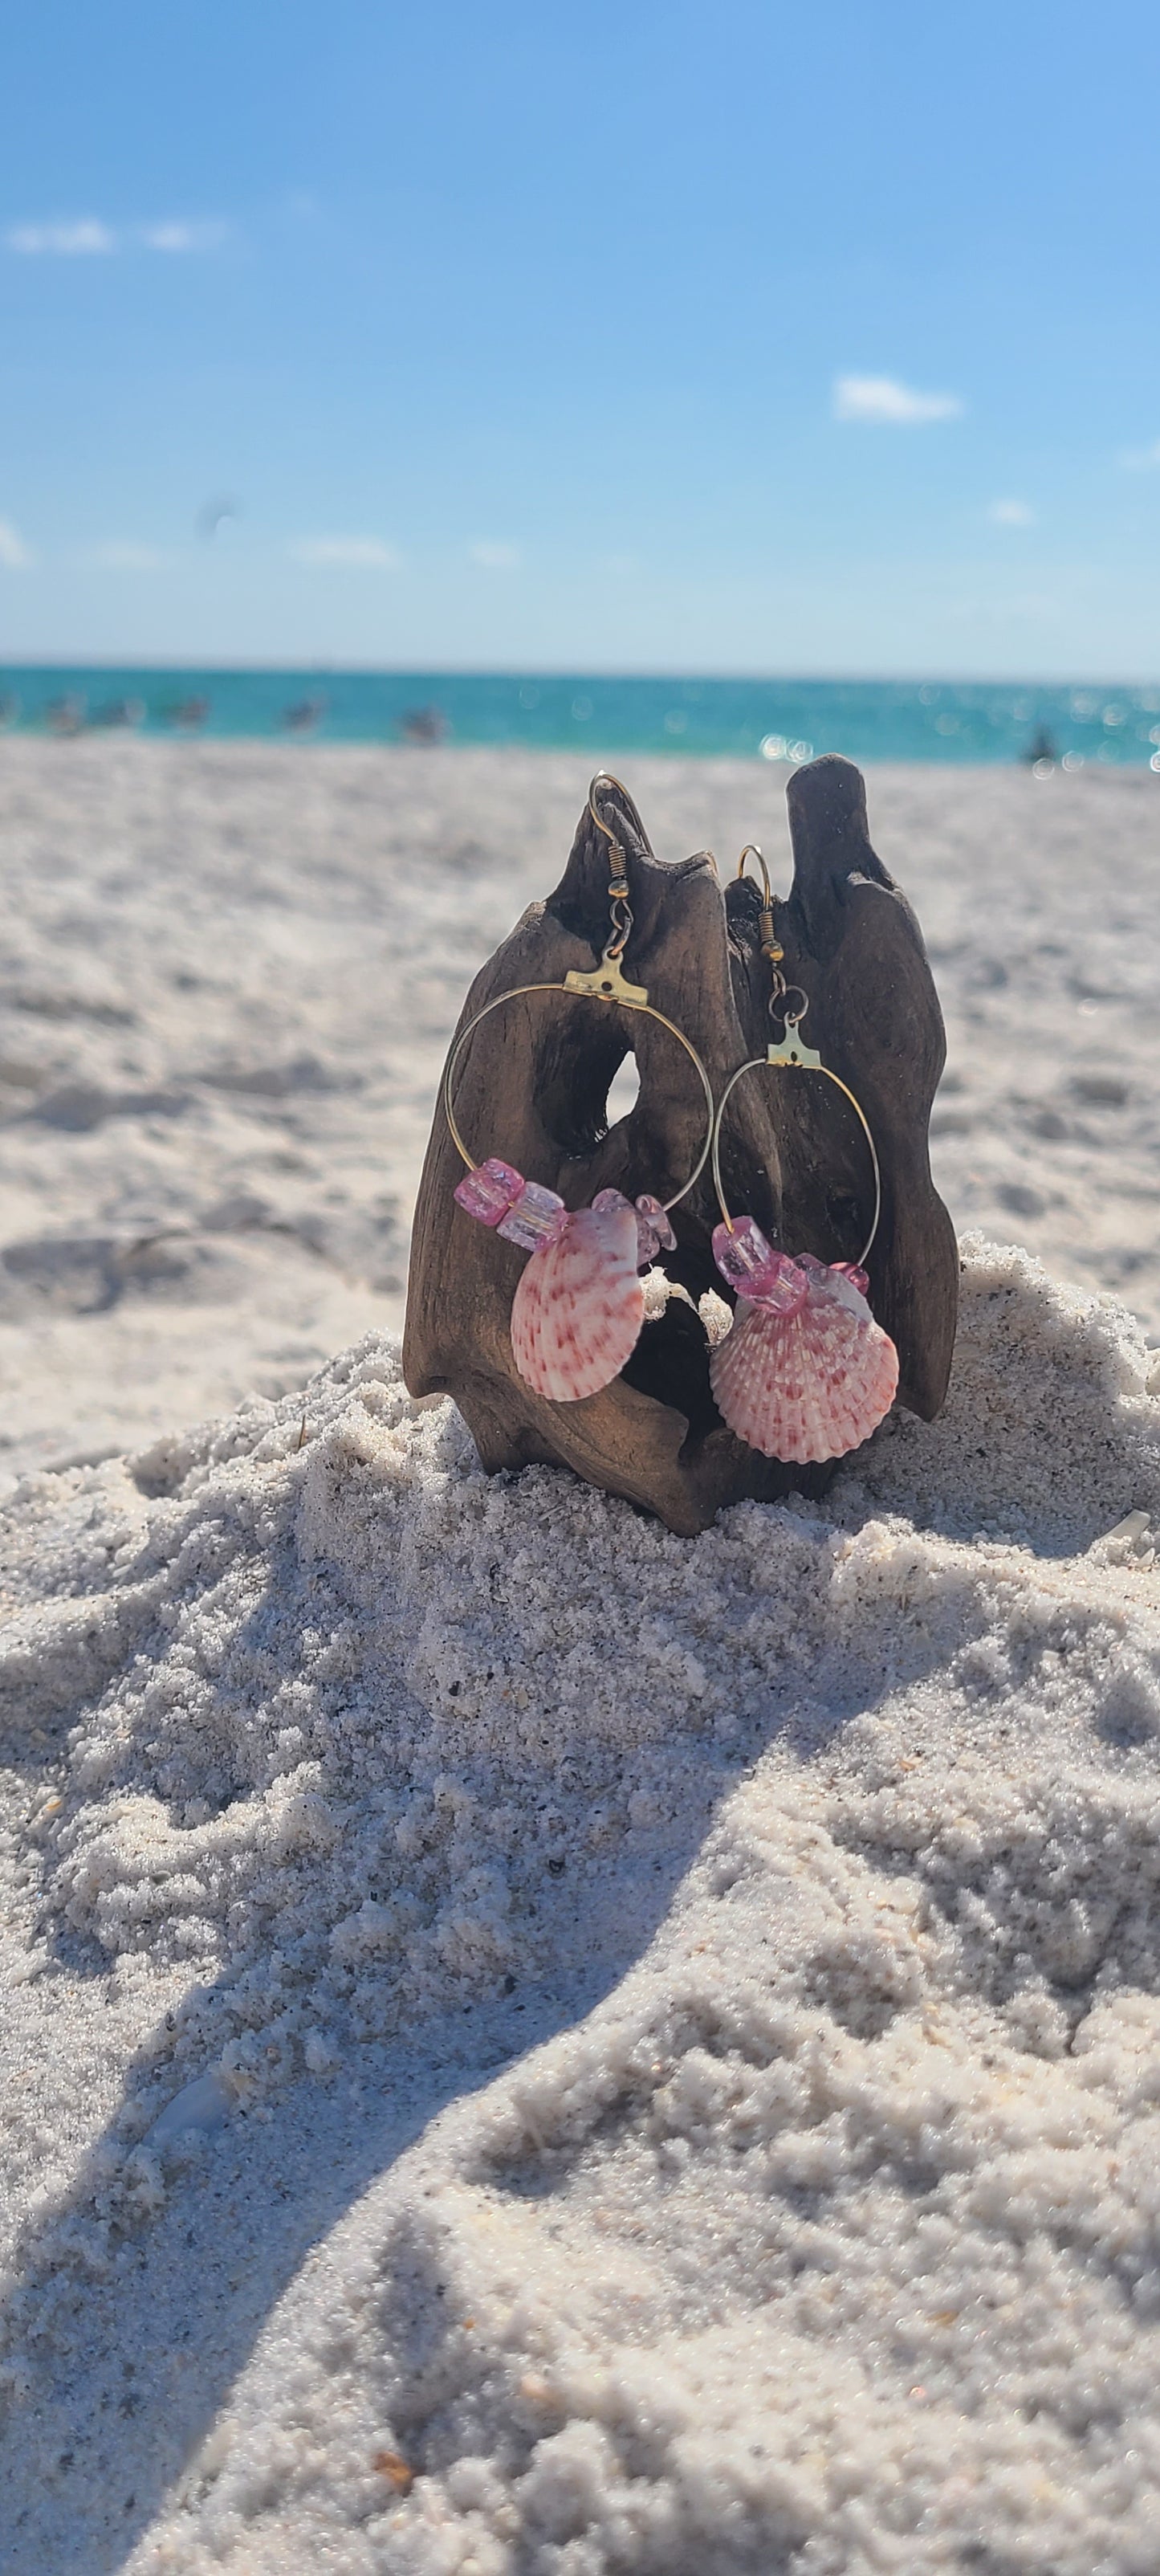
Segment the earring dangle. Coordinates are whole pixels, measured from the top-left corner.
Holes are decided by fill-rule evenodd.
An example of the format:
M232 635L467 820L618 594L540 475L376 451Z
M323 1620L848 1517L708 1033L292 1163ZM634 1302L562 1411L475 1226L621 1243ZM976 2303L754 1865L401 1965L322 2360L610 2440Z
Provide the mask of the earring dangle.
M600 772L589 787L589 813L609 844L611 919L610 933L595 971L571 970L562 981L519 986L485 1004L464 1029L449 1056L443 1093L446 1124L468 1170L452 1194L463 1211L532 1254L515 1291L509 1328L517 1369L535 1393L554 1401L576 1401L600 1391L622 1371L638 1340L646 1311L642 1274L660 1250L676 1246L668 1212L695 1186L711 1151L714 1105L711 1082L698 1053L684 1032L649 1002L647 988L626 981L621 963L633 928L624 849L597 808L597 790L620 783ZM646 1193L633 1204L617 1189L602 1189L589 1207L570 1212L557 1192L529 1180L496 1156L477 1165L456 1124L453 1083L466 1045L481 1023L505 1003L534 993L555 993L608 1003L650 1018L673 1035L697 1071L708 1110L704 1143L694 1169L680 1190L665 1203Z
M718 1271L739 1294L733 1326L710 1356L710 1380L714 1399L727 1425L752 1448L787 1462L806 1463L840 1457L861 1444L888 1412L898 1385L898 1357L894 1344L871 1314L865 1265L879 1225L882 1185L873 1135L856 1096L800 1036L809 998L798 988L788 988L779 970L785 953L776 938L769 875L760 850L751 844L741 855L737 876L745 876L747 858L755 856L762 874L761 945L771 969L770 1017L784 1020L784 1037L734 1072L718 1104L712 1139L713 1181L723 1220L711 1238ZM874 1221L857 1263L825 1264L808 1253L791 1258L773 1249L751 1215L731 1216L723 1192L720 1150L722 1120L730 1095L746 1074L768 1066L820 1074L841 1091L859 1119L870 1154L874 1184Z

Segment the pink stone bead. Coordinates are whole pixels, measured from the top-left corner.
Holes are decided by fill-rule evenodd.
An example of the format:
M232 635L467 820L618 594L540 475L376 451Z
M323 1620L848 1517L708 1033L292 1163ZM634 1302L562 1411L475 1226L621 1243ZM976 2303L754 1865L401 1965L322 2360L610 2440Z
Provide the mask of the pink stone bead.
M804 1268L787 1256L774 1251L753 1218L744 1214L735 1219L731 1230L723 1223L714 1230L712 1248L719 1272L744 1298L786 1318L801 1310L809 1293L809 1280Z
M496 1158L490 1158L481 1166L466 1172L453 1192L456 1203L469 1215L489 1227L496 1228L525 1188L523 1177L515 1168Z
M563 1199L556 1193L532 1182L524 1182L519 1198L500 1218L497 1230L502 1237L531 1252L560 1235L568 1219Z

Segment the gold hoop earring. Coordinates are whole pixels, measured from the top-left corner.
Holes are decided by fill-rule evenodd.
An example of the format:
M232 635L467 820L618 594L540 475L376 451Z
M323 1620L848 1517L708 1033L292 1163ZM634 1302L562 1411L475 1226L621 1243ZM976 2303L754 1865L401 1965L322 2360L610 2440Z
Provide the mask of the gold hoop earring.
M462 1211L532 1254L515 1291L510 1326L515 1365L534 1391L554 1401L575 1401L599 1391L621 1372L635 1346L645 1317L642 1272L661 1250L676 1246L668 1214L688 1195L703 1171L712 1147L715 1103L709 1077L696 1047L671 1019L649 1002L647 988L627 981L621 965L633 927L624 849L596 804L598 790L621 783L602 771L591 782L587 807L610 847L610 930L595 970L571 970L562 980L530 983L496 996L471 1018L451 1050L444 1078L443 1105L450 1134L468 1170L452 1195ZM477 1164L460 1131L454 1105L454 1081L466 1045L483 1022L508 1002L543 992L615 1005L654 1021L678 1042L698 1073L707 1110L705 1139L694 1168L679 1190L665 1202L645 1193L633 1204L614 1188L599 1192L590 1207L570 1212L557 1192L527 1179L497 1156Z
M760 867L764 900L760 912L761 948L771 971L770 1014L784 1023L784 1037L735 1070L720 1097L713 1128L711 1171L722 1218L712 1237L717 1269L739 1296L733 1327L710 1355L710 1382L724 1421L748 1444L766 1455L795 1463L818 1462L846 1454L864 1441L886 1414L897 1390L898 1358L894 1344L871 1315L865 1262L877 1234L881 1210L881 1173L872 1129L853 1091L800 1036L809 996L785 982L768 872L760 849L751 843L740 853L739 879L753 856ZM791 1257L773 1249L752 1215L731 1216L723 1191L720 1148L723 1117L731 1094L746 1075L770 1067L821 1074L841 1092L857 1116L869 1149L874 1181L874 1214L869 1234L857 1263L824 1264L809 1253Z

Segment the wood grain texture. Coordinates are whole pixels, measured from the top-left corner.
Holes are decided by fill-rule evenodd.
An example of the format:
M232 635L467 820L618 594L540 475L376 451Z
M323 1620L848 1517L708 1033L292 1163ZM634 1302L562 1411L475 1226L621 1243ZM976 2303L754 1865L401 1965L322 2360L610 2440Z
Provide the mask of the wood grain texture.
M796 772L788 787L795 870L790 896L775 910L787 977L800 980L811 1001L804 1034L861 1100L879 1148L883 1212L870 1266L873 1308L900 1348L900 1401L929 1418L943 1401L954 1340L958 1267L953 1228L930 1178L926 1126L944 1055L942 1020L916 919L869 845L863 780L851 763L828 757ZM748 1449L722 1424L709 1392L706 1335L692 1306L671 1298L663 1320L647 1324L625 1373L601 1393L569 1405L537 1398L516 1372L508 1330L512 1299L526 1256L463 1214L451 1196L463 1169L438 1103L414 1219L403 1363L411 1393L448 1392L460 1407L488 1470L554 1462L654 1512L674 1531L693 1534L729 1501L824 1489L834 1468L790 1468ZM683 1184L702 1147L705 1113L698 1079L674 1040L649 1019L605 1004L544 994L496 1010L467 1044L456 1080L456 1116L477 1159L498 1154L578 1207L607 1185L666 1198ZM707 853L670 867L656 860L633 802L605 791L604 808L623 838L634 925L624 970L698 1047L718 1097L733 1070L767 1046L769 969L759 950L757 890L739 881L723 890ZM756 1072L738 1086L727 1109L722 1156L731 1207L749 1210L777 1243L832 1259L856 1256L870 1224L873 1177L857 1121L832 1085L798 1072ZM500 992L593 966L608 934L608 846L585 810L561 882L543 904L532 905L472 983L458 1028ZM662 1265L696 1299L710 1284L725 1294L709 1251L717 1210L708 1173L672 1215L678 1246ZM640 1092L631 1114L608 1129L604 1113L611 1079L630 1050L639 1066Z

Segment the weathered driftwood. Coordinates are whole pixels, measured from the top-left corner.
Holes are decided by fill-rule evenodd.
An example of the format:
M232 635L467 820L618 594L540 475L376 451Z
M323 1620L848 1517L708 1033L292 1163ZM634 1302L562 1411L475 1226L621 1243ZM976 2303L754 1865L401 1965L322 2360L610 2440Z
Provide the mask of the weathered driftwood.
M416 1207L403 1360L409 1390L452 1394L490 1471L553 1462L654 1512L681 1534L704 1529L724 1503L825 1486L833 1467L793 1468L760 1457L723 1426L709 1392L706 1338L694 1302L711 1285L724 1295L709 1242L718 1213L708 1172L672 1215L678 1245L663 1266L694 1300L670 1298L663 1318L648 1324L624 1375L595 1397L565 1405L538 1398L515 1371L508 1330L512 1299L526 1256L461 1213L451 1197L462 1170L439 1099ZM952 1224L930 1181L926 1126L945 1051L942 1020L916 919L869 845L863 778L848 761L826 757L796 772L787 788L795 867L790 897L775 908L787 976L809 993L808 1039L861 1100L878 1144L883 1210L869 1265L873 1308L900 1351L899 1402L929 1419L944 1396L954 1339L958 1266ZM605 1004L546 995L513 1002L490 1017L468 1043L455 1083L458 1121L478 1159L497 1153L577 1206L606 1185L666 1197L681 1186L700 1153L705 1115L697 1077L673 1040L653 1022ZM760 954L757 889L742 881L722 887L706 853L670 867L654 858L632 800L603 791L605 813L623 838L635 925L624 970L699 1048L718 1098L734 1068L766 1049L770 969ZM793 1072L752 1075L733 1092L723 1134L723 1168L731 1209L751 1211L776 1243L831 1259L858 1257L872 1218L873 1190L865 1139L834 1085ZM608 844L585 812L560 886L529 910L475 979L459 1027L497 993L593 965L608 933ZM607 1128L608 1085L627 1053L635 1053L641 1089L630 1115Z

